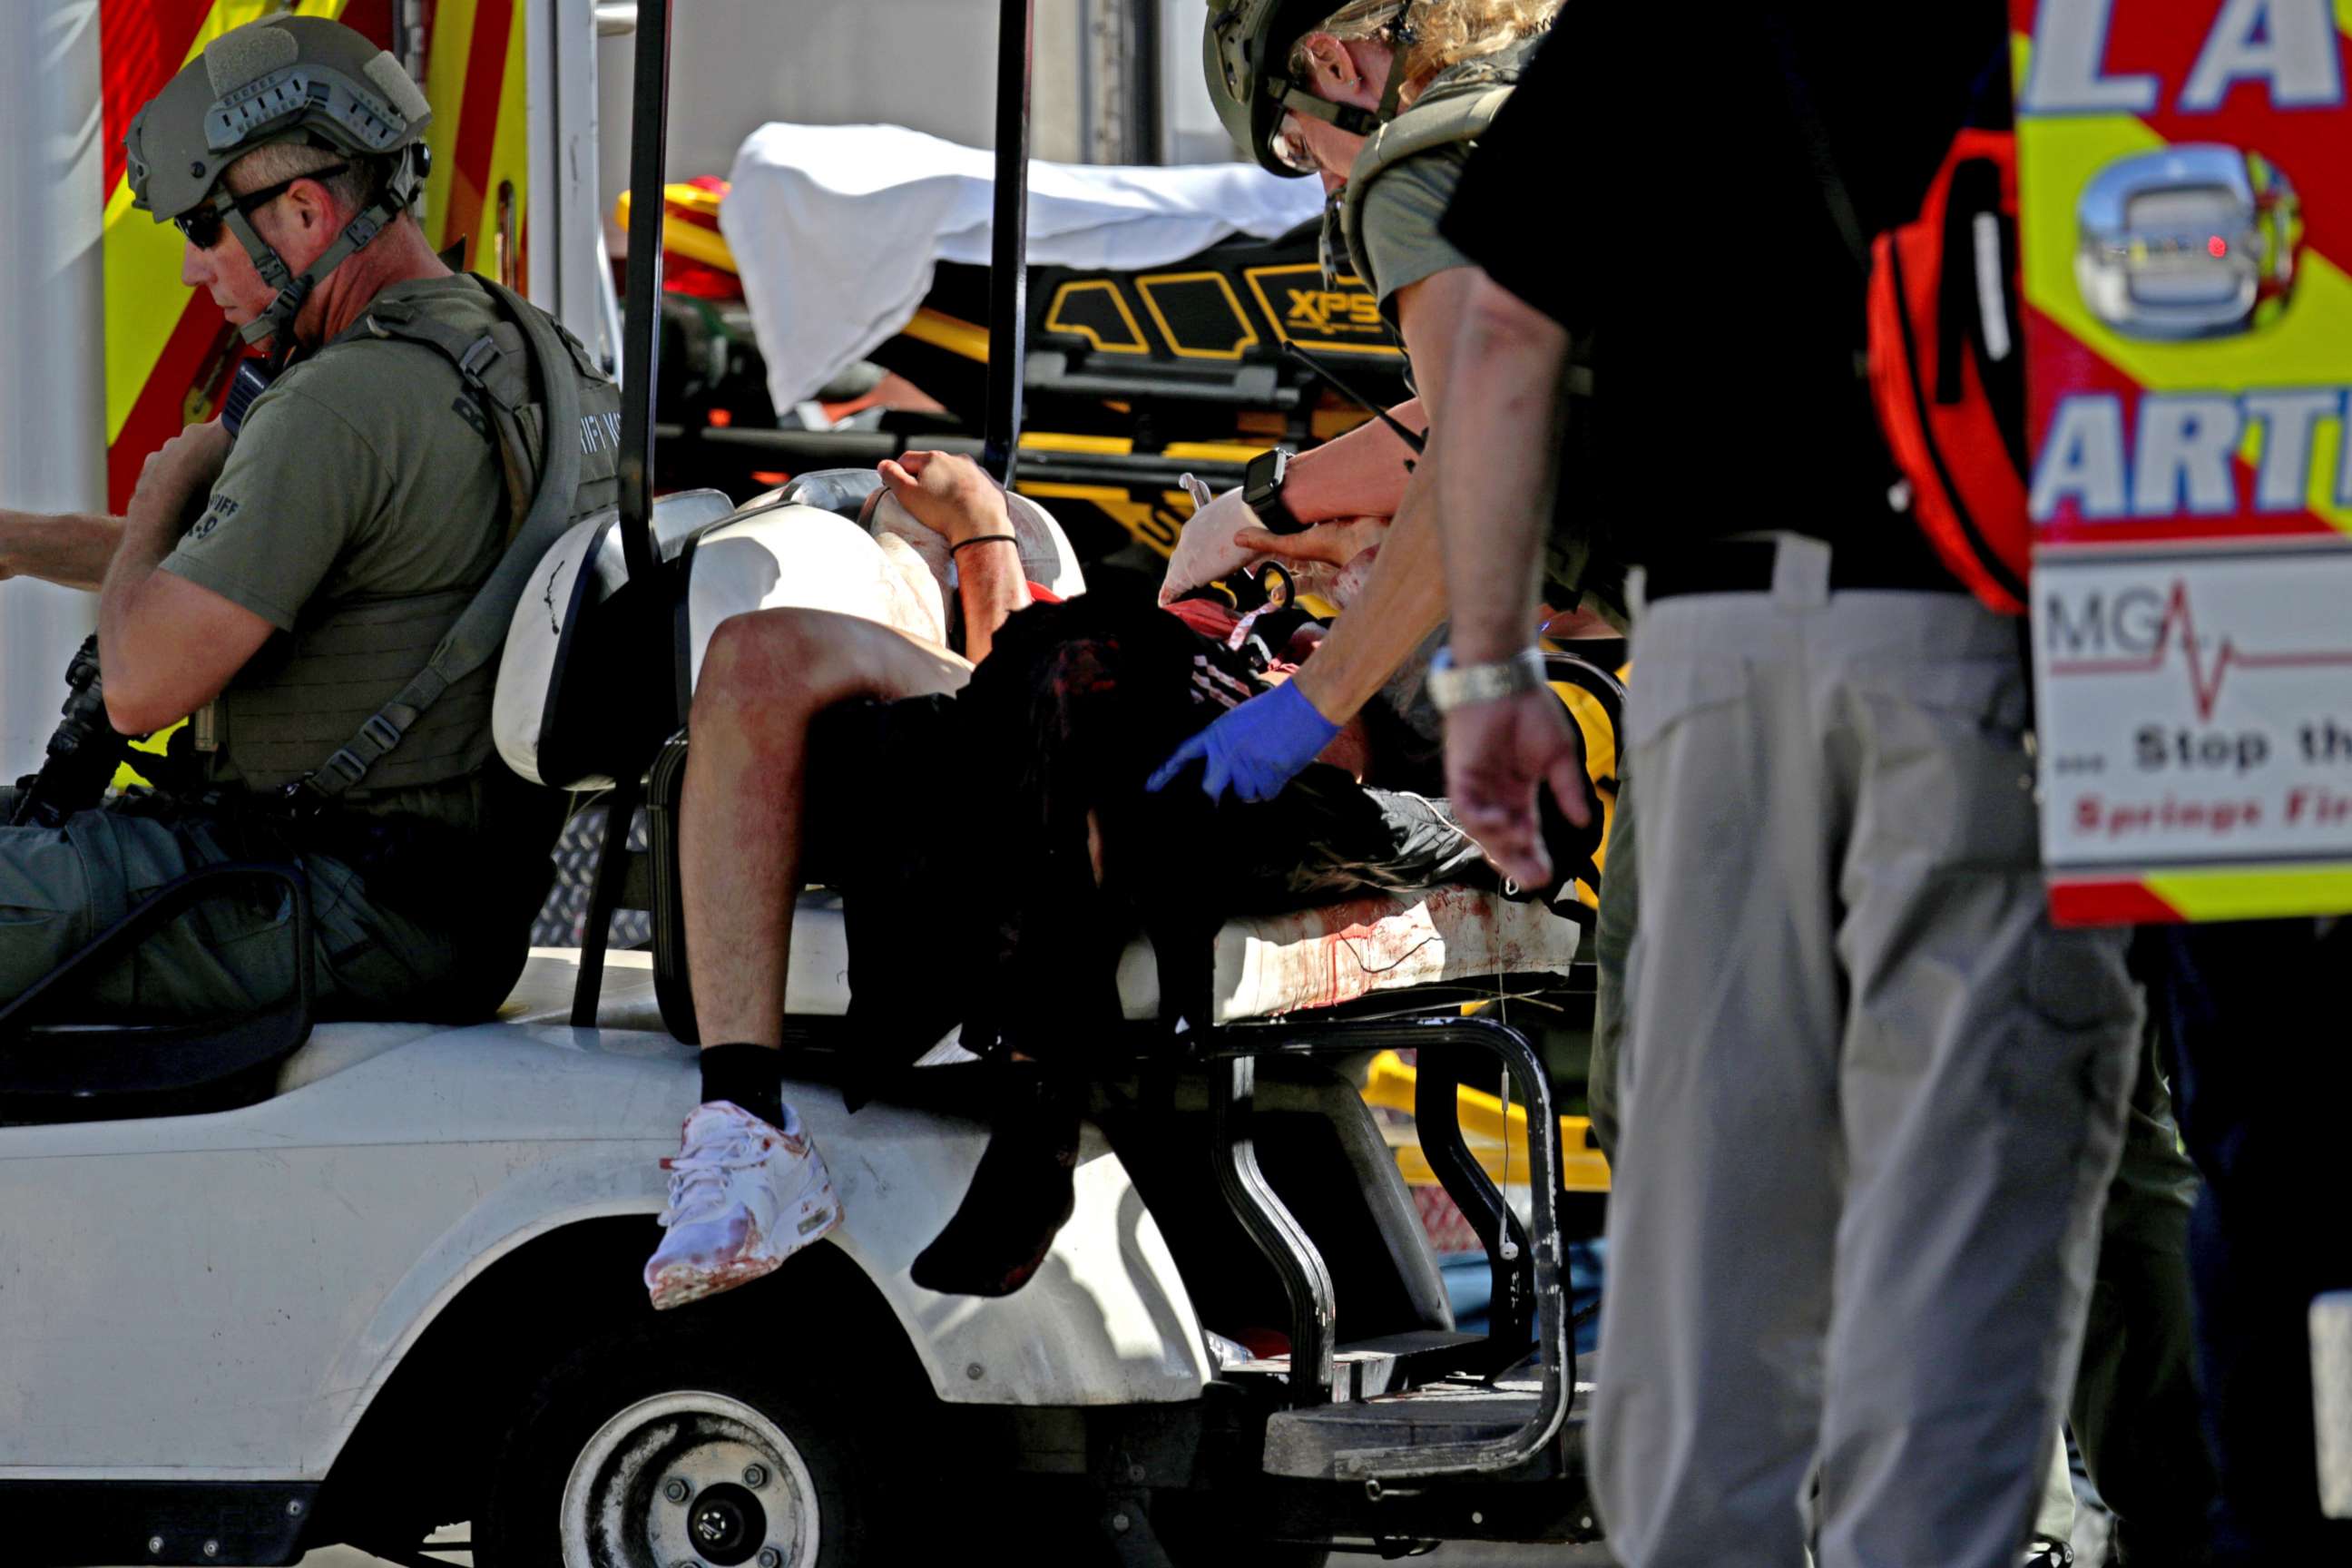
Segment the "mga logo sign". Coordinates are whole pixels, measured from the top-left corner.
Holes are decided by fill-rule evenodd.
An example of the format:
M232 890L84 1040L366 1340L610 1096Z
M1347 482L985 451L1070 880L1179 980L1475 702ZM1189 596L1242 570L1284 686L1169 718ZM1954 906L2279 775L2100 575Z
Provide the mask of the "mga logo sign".
M2109 865L2145 870L2228 862L2326 866L2352 857L2352 626L2336 608L2352 591L2352 551L2326 547L2262 551L2220 560L2205 552L2154 555L2081 552L2037 563L2035 583L2045 795L2044 858L2061 875Z

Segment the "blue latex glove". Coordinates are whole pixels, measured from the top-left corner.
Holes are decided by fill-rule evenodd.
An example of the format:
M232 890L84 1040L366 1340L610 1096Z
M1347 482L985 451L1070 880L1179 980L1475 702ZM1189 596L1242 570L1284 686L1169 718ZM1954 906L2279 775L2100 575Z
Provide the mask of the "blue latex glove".
M1204 763L1202 788L1212 800L1220 799L1229 787L1244 801L1258 802L1273 797L1332 741L1341 727L1326 719L1293 683L1287 683L1240 704L1187 740L1150 778L1146 788L1158 793L1195 760Z

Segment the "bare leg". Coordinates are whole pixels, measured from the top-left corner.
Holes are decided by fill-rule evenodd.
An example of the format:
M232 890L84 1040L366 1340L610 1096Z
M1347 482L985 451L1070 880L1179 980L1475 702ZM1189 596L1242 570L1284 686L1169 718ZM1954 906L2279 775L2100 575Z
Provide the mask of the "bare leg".
M710 641L695 696L680 826L683 890L691 977L701 1040L707 1045L733 1042L781 1045L793 900L800 889L802 807L810 722L824 709L851 699L891 700L957 690L969 679L970 666L952 653L874 622L824 611L784 608L738 616L721 624Z

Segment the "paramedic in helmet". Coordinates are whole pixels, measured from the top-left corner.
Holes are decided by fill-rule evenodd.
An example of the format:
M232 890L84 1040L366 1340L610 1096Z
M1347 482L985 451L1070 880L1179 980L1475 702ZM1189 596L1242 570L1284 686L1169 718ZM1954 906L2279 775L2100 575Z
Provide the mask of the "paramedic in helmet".
M232 1011L286 993L307 955L323 1016L486 1016L522 965L559 803L530 795L490 755L490 662L420 699L419 674L500 558L510 524L537 494L538 459L564 454L566 431L508 453L497 418L541 404L549 375L567 377L583 413L617 407L614 387L579 354L533 369L526 338L558 343L545 317L442 265L409 209L423 184L427 101L391 55L338 22L273 16L216 37L142 109L125 135L133 205L184 235L183 279L208 292L276 377L248 403L236 437L219 421L191 426L151 456L121 519L10 520L51 534L50 575L100 585L98 643L105 714L118 732L144 735L192 715L164 763L140 762L162 788L113 801L59 802L56 825L0 826L0 999L16 996L164 882L221 861L294 861L307 873L314 914L312 952L297 955L278 901L208 901L142 945L137 967L97 977L92 1012L184 1017ZM610 452L583 456L568 511L609 504L616 484Z
M1343 253L1403 342L1419 397L1396 413L1405 424L1439 425L1458 371L1453 349L1480 272L1438 229L1475 142L1503 107L1558 9L1558 0L1356 0L1332 10L1326 0L1257 0L1211 11L1203 44L1209 89L1230 132L1270 171L1319 176L1333 202L1326 225L1327 254ZM1425 742L1433 769L1439 744L1438 711L1454 699L1447 674L1430 668L1445 608L1444 565L1436 523L1436 447L1414 459L1395 432L1375 422L1291 460L1272 493L1262 478L1205 507L1186 525L1162 596L1185 591L1269 550L1314 560L1324 527L1280 539L1262 529L1369 513L1392 518L1366 581L1309 665L1282 688L1244 704L1181 746L1150 782L1161 789L1192 769L1205 792L1262 801L1279 792L1373 697L1383 696ZM1559 805L1570 824L1589 829L1593 808L1586 794L1572 790Z

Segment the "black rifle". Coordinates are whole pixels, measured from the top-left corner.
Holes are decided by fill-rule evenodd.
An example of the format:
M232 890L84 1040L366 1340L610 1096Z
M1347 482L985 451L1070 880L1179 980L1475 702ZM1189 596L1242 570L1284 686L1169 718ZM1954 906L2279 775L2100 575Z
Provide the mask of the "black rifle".
M128 754L129 739L115 731L105 710L96 636L87 637L72 658L66 676L68 695L62 710L63 719L47 743L44 762L37 773L20 779L10 826L61 826L74 813L99 805L109 783Z

